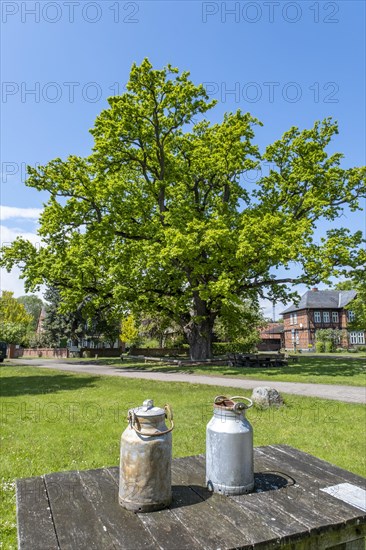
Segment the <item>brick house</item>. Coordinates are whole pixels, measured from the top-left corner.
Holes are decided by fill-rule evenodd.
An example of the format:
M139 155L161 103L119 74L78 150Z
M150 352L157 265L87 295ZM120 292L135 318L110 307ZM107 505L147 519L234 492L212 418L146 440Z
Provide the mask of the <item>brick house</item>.
M317 329L337 329L345 331L342 340L339 345L346 348L351 347L356 347L360 345L365 345L366 339L365 331L356 331L348 329L348 323L354 319L353 311L344 309L356 297L356 291L320 290L313 288L302 296L300 301L297 306L293 304L281 313L284 320L284 342L285 348L289 350L300 349L304 351L313 351L315 348L315 338Z

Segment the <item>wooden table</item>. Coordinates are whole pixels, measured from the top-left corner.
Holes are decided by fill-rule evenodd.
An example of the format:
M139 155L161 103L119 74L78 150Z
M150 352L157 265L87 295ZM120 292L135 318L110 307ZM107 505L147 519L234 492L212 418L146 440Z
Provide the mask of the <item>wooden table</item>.
M228 354L228 366L247 367L275 367L284 366L288 365L288 359L286 359L284 354L275 353L267 354L259 353L252 354L248 354L235 353L231 354Z
M288 446L280 445L255 448L255 493L235 497L226 497L209 493L204 484L205 460L203 455L173 459L173 504L169 509L153 513L135 514L122 509L117 502L118 484L118 468L54 473L35 478L17 480L17 513L19 550L64 550L161 549L172 550L254 548L320 549L335 547L339 550L365 550L366 512L362 510L362 489L365 485L365 479ZM352 505L337 497L345 492L355 486L359 488L353 490L361 494L361 499ZM340 488L331 490L334 496L322 490L341 484Z

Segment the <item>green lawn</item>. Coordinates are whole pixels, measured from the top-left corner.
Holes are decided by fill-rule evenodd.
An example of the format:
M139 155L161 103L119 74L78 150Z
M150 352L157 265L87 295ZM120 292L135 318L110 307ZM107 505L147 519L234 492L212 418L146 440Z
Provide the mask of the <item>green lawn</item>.
M180 372L246 378L271 381L303 382L360 386L366 385L366 357L348 357L336 356L332 357L306 356L298 356L298 363L290 362L287 366L266 368L242 368L211 364L206 366L178 366L159 363L138 363L132 360L108 359L94 359L81 360L93 363L111 365L119 367L160 372ZM80 362L80 359L69 361L71 362Z
M0 366L2 413L1 441L1 532L2 548L16 549L14 478L34 476L53 471L94 468L118 464L120 435L126 426L126 414L129 407L138 405L146 398L153 398L158 406L170 402L174 408L176 428L173 435L173 456L183 456L205 452L205 427L211 415L213 397L220 393L238 393L235 389L178 383L161 383L144 380L74 374L29 367ZM251 409L248 414L253 425L256 445L285 443L301 449L361 475L365 475L365 445L366 407L359 405L285 395L285 407L278 410L259 411Z

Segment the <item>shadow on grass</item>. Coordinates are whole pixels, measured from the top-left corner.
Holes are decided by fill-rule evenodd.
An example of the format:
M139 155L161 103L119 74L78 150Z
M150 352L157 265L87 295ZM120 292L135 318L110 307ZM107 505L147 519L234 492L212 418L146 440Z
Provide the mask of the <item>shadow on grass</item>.
M0 387L0 397L12 397L24 395L31 395L55 393L63 391L72 391L87 387L93 387L98 378L84 376L79 378L76 376L70 376L61 374L59 375L25 376L10 376L1 378Z
M240 375L251 375L253 378L256 375L264 375L267 377L275 377L281 375L297 375L305 378L308 376L352 377L364 373L366 376L366 358L353 358L349 359L337 358L328 359L322 358L299 358L299 362L280 367L235 367L210 364L197 367L188 365L174 365L150 363L132 364L127 361L118 364L110 362L109 365L119 369L131 371L137 371L169 373L180 373L193 374L198 372L201 374L206 374L234 377Z

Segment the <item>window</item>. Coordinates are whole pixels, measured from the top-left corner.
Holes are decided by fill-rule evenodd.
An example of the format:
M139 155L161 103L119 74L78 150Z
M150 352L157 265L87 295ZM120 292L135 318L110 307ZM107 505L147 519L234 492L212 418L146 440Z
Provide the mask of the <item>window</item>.
M292 329L291 334L292 332L292 341L298 344L299 342L299 331L295 329Z
M315 311L314 314L314 322L317 323L321 323L321 313L319 311Z
M291 313L290 318L290 324L292 325L297 324L297 313Z
M332 322L334 323L338 323L339 321L339 316L337 311L333 311L332 314Z
M350 332L349 335L350 340L350 344L365 344L365 336L364 332Z
M349 310L347 312L347 317L348 321L352 322L353 321L355 320L355 313L353 311Z
M328 311L324 311L323 314L323 322L325 323L329 323L330 321L330 313Z

